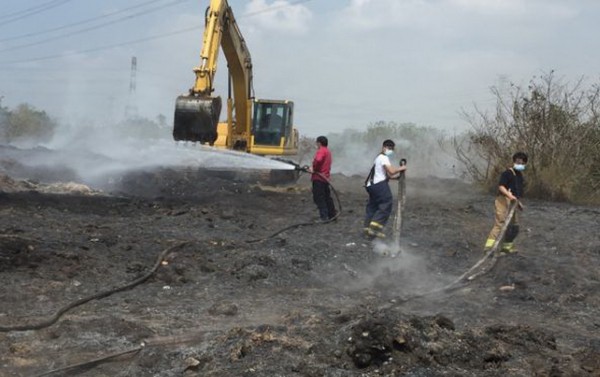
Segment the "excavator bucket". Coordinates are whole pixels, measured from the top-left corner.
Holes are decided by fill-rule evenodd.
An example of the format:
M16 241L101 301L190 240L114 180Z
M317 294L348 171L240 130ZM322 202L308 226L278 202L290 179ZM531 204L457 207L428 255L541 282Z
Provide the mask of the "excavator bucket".
M179 96L176 101L174 122L173 137L175 141L188 141L206 143L213 145L217 137L217 126L220 114L222 104L221 97Z

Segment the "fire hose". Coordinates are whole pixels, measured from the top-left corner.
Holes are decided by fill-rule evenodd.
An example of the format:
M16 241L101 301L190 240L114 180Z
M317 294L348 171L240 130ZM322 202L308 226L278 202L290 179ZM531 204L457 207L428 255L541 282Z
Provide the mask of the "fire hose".
M30 324L10 326L0 326L0 332L35 330L41 329L52 325L66 312L89 301L104 298L116 293L131 289L149 279L158 269L165 258L172 252L188 244L188 242L183 242L162 251L158 256L153 266L147 273L135 280L122 286L101 292L82 298L67 305L60 309L52 316L47 319L36 324ZM507 230L511 220L514 215L518 202L514 201L511 205L499 235L490 250L472 267L452 282L444 287L421 294L407 297L401 301L405 302L409 300L447 291L454 289L461 283L472 280L490 270L493 266L498 248ZM318 175L326 181L330 186L338 203L338 212L334 217L326 221L314 222L306 222L290 225L262 239L247 241L249 243L262 241L276 236L281 233L294 228L327 223L334 221L340 216L342 209L339 196L329 179L320 173L312 173ZM39 376L46 376L70 369L97 364L111 359L129 354L136 354L144 348L144 343L140 346L83 363L47 372ZM404 184L399 187L398 208L404 205ZM474 273L490 256L492 260L492 266ZM309 168L296 166L297 170L308 173ZM397 214L397 230L401 223L401 214ZM404 183L400 180L399 184Z
M514 201L510 204L509 209L499 233L492 246L484 255L484 256L465 272L457 278L445 286L428 291L423 293L411 295L403 298L397 301L399 303L403 303L412 300L454 290L458 288L463 284L467 282L472 281L478 277L490 271L494 266L497 260L498 249L505 235L517 208L519 204L519 201ZM480 269L488 259L492 261L489 264ZM385 305L381 308L392 306L390 305Z
M514 201L511 205L500 232L491 249L473 266L458 278L446 286L439 289L433 290L425 293L404 298L401 302L405 302L414 299L420 298L434 294L449 291L458 287L464 280L470 281L484 273L483 271L487 272L491 267L471 275L470 274L483 264L487 260L491 257L493 261L495 261L497 250L507 230L511 220L514 215L518 202ZM188 334L187 337L178 338L174 340L170 339L166 342L159 338L155 339L150 339L135 347L103 356L98 358L56 369L37 375L37 377L47 376L83 368L88 368L92 366L124 356L137 354L147 346L187 342L191 340L195 340L201 334ZM179 244L162 252L153 270L149 274L137 280L144 280L156 270L165 256L176 248L183 246L183 244Z
M335 216L327 220L318 221L304 222L293 224L277 231L269 235L269 236L257 239L247 240L246 243L255 243L264 241L268 239L273 238L282 233L289 230L301 227L319 225L330 223L336 220L341 215L342 211L342 207L337 190L335 188L327 177L321 173L317 172L310 172L310 168L307 166L301 166L297 164L292 163L297 171L307 173L315 174L324 180L328 184L332 191L338 205L337 214L336 212Z
M68 311L74 308L84 304L90 301L104 298L118 292L129 290L149 279L157 270L166 256L172 252L186 245L189 242L181 242L181 243L163 250L158 256L152 268L144 275L133 281L118 287L93 294L72 302L59 309L55 314L37 323L11 326L0 326L0 332L37 330L50 326L58 321L58 319Z
M147 273L133 281L120 286L93 294L74 301L64 306L58 310L52 315L37 323L32 323L10 326L0 326L0 332L37 330L51 326L55 323L67 312L90 301L105 298L115 293L129 290L149 279L158 269L165 258L172 252L188 244L188 242L182 242L174 246L166 249L158 255L152 268ZM328 178L320 173L313 173L318 175L328 183L334 194L338 204L338 212L334 217L326 221L297 223L283 228L268 236L260 239L248 240L247 243L254 243L263 241L274 237L286 231L296 228L306 226L325 224L335 221L340 215L342 211L341 202L338 194ZM302 172L308 172L308 167L304 167L296 166L296 169Z

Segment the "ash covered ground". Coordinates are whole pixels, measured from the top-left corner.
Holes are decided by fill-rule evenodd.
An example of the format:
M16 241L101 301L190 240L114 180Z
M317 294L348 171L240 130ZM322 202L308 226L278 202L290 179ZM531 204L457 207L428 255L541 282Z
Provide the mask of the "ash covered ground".
M232 174L212 174L196 169L146 169L126 173L98 188L81 185L75 173L58 169L32 169L6 156L2 161L3 176L0 180L0 327L39 322L69 303L86 296L131 282L151 269L161 251L179 245L147 281L131 289L80 306L64 314L55 324L38 330L0 332L0 367L2 376L33 376L138 347L137 352L53 374L63 376L586 376L600 376L600 235L600 208L527 200L518 242L519 254L500 257L492 270L469 283L443 294L418 296L451 283L483 256L481 246L492 224L492 196L481 194L460 180L407 177L407 202L403 220L402 251L396 258L377 254L378 245L362 239L361 232L366 194L362 186L363 177L334 175L331 180L339 193L343 211L338 221L328 224L295 228L260 242L247 242L268 236L289 225L317 219L306 175L293 186L274 189L249 183ZM35 175L37 181L21 180Z

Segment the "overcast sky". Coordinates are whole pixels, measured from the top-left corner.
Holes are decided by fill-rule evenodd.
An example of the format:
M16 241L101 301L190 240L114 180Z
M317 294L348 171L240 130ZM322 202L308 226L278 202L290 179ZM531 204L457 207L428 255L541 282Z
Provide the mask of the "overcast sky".
M600 43L599 39L600 1L510 0L230 0L253 58L256 96L260 98L289 99L296 103L295 122L301 133L314 136L350 128L360 129L375 121L409 122L449 130L460 130L467 127L459 112L477 105L485 109L494 103L489 87L508 82L525 84L533 77L553 70L567 82L583 76L590 82L598 82L600 70ZM3 0L0 15L0 96L5 107L27 102L59 119L72 122L77 119L119 120L130 100L137 105L140 115L153 118L162 113L172 120L175 98L194 84L193 67L198 64L202 38L203 16L208 0ZM137 90L134 100L129 98L131 56L138 57ZM226 62L222 58L216 91L226 97Z

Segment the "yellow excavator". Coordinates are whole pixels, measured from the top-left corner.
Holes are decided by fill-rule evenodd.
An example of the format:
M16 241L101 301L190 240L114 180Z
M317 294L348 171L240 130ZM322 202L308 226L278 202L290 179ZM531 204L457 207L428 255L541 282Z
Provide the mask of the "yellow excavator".
M297 155L299 135L293 124L293 102L286 100L273 100L255 99L253 92L253 81L251 56L234 17L232 10L226 0L211 0L205 15L205 26L200 66L194 69L196 78L194 87L190 89L188 95L179 96L176 101L173 136L176 141L191 141L229 149L244 151L259 155ZM222 48L227 61L229 73L226 122L219 123L222 102L220 96L213 96L219 48Z

